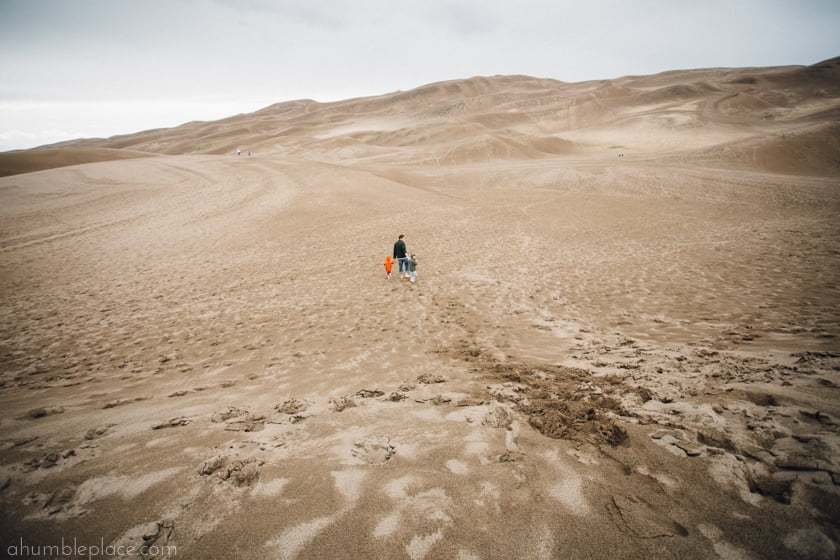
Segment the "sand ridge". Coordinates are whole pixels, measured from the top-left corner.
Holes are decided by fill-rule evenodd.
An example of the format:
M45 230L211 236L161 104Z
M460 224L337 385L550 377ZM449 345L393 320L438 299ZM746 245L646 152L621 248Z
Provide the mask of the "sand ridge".
M2 154L4 174L44 168L60 154L74 154L63 163L100 160L108 149L116 158L128 153L187 154L233 154L239 149L264 156L270 154L300 157L307 160L455 165L502 158L509 161L541 159L564 155L602 155L607 151L636 156L644 154L693 156L700 149L736 143L735 153L715 153L715 165L732 168L818 176L840 174L836 151L837 98L840 93L840 62L836 58L805 67L735 68L673 71L651 76L628 76L611 80L571 83L521 76L478 77L431 84L408 91L328 103L303 100L275 104L256 112L211 122L193 122L171 129L159 129L102 139L75 140L51 146L61 151L39 150ZM755 142L766 152L769 144L783 144L781 163L767 153L755 159L746 158ZM811 134L808 144L799 139L786 143L789 135Z
M74 536L81 543L147 547L134 558L539 558L615 556L625 558L833 558L837 555L840 469L840 406L838 168L823 140L836 143L836 125L820 116L837 105L836 60L805 68L697 70L574 85L515 76L447 82L386 96L333 103L293 102L225 120L66 146L154 151L158 156L62 167L0 178L0 252L3 256L0 328L0 495L3 551L20 542L49 545ZM418 283L386 278L381 262L400 232L419 257ZM256 155L234 155L238 145Z

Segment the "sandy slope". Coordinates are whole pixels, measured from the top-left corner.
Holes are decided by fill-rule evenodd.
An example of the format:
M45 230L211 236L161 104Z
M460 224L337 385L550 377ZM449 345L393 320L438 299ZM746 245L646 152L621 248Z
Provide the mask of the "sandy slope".
M110 148L82 148L78 149L68 148L43 148L34 150L4 152L0 152L0 176L12 175L81 164L85 163L129 159L141 157L147 157L153 154L129 150L122 150Z
M838 104L837 61L809 68L688 71L580 85L511 76L436 84L410 92L333 104L289 103L233 119L78 145L71 149L126 148L174 155L72 166L0 179L2 273L0 464L3 551L20 544L148 545L146 558L836 558L839 538L840 446L839 179L836 152L821 147L838 139L831 111ZM419 255L419 282L386 279L380 263L399 232ZM253 149L256 157L230 155L235 148ZM733 109L732 100L743 95L750 102Z

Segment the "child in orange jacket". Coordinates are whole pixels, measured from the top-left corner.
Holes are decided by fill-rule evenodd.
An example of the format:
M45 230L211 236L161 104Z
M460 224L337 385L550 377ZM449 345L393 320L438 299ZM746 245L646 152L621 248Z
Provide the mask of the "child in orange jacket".
M391 277L392 267L393 265L396 261L389 255L388 254L385 258L384 263L386 274L386 276L389 280Z

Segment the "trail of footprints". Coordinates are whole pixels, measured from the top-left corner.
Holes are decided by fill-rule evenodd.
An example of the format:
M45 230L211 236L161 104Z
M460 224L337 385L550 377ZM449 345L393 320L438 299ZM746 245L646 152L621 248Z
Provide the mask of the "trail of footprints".
M395 402L407 401L476 409L476 415L463 414L462 419L489 427L506 429L506 452L494 457L500 463L518 463L524 458L516 443L516 416L511 405L519 397L515 383L490 384L486 397L443 392L439 388L448 381L441 376L423 375L411 381L405 381L394 390L366 389L332 398L326 407L315 406L313 402L292 397L275 404L270 412L262 413L232 405L202 417L177 416L149 425L150 430L179 430L191 425L216 426L225 431L244 434L261 432L270 424L292 427L324 413L339 414L349 409L366 406L366 401ZM263 467L294 449L299 454L309 436L300 428L260 439L248 439L222 444L212 449L192 467L193 477L220 487L247 491L258 486L272 487L274 481L260 482ZM0 473L0 492L5 494L18 478L41 472L41 477L95 457L100 453L98 440L108 436L117 424L109 423L91 428L84 433L82 444L75 448L46 451ZM394 480L386 491L398 504L393 512L381 518L373 532L374 537L390 536L396 532L401 518L410 513L436 512L439 521L447 518L447 496L442 489L428 489L409 495L407 490L415 481ZM85 506L90 500L79 487L71 485L52 492L29 491L21 501L30 508L34 519L57 519L84 516L87 512ZM634 497L619 496L606 506L614 523L623 531L642 538L665 535L684 535L685 529L667 518L652 528L639 521L650 506ZM400 451L389 437L380 434L357 438L346 451L351 463L362 467L388 464ZM708 440L697 443L684 441L679 430L661 429L650 434L655 442L667 448L675 447L687 456L705 456L710 449L725 447L726 442L715 441L710 431L703 432ZM175 525L169 517L129 529L119 539L147 543L174 543ZM321 522L294 528L303 534L285 532L266 545L281 546L291 559L290 541L304 544L336 519L343 511ZM423 558L443 535L439 527L436 532L418 536L405 547L411 558ZM45 407L31 410L22 419L33 421L64 413L64 407ZM35 447L42 449L36 438L2 442L2 449ZM565 487L556 489L558 497L577 507L582 497ZM462 461L452 458L445 466L453 474L465 474L471 469ZM106 403L105 408L127 405L143 399L120 399ZM784 496L777 497L757 480L755 490L783 501ZM813 423L826 424L826 416L816 412ZM800 361L824 359L822 355L805 354ZM186 395L186 390L168 395L175 397ZM350 493L348 506L358 495ZM333 477L346 476L340 471L334 471ZM296 438L301 445L289 446ZM221 387L229 387L233 383L223 382Z
M251 486L258 481L260 469L266 462L266 458L259 458L257 454L286 446L286 441L274 436L272 442L243 442L238 446L226 444L226 449L221 450L204 461L198 471L202 477L209 477L229 482L236 487ZM245 408L232 406L210 415L209 421L214 424L221 424L226 431L241 432L258 432L263 430L266 424L294 425L316 415L310 411L313 402L290 398L274 405L272 413L267 415L255 413ZM399 402L410 398L409 393L415 390L418 385L425 385L445 383L446 379L440 376L421 375L416 381L402 383L397 390L389 393L378 389L362 389L352 394L344 395L331 399L329 403L329 413L340 413L347 409L363 406L366 399ZM385 464L398 452L389 437L378 435L356 440L349 452L351 456L366 464ZM192 420L185 417L176 417L153 426L152 429L174 428L188 425ZM439 395L432 398L416 395L415 402L430 402L436 405L452 401Z

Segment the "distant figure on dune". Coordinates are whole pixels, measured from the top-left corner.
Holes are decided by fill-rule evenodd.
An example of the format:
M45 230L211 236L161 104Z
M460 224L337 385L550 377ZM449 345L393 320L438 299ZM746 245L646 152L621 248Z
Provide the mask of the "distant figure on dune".
M406 245L404 240L405 236L404 234L400 234L397 241L395 242L393 250L393 258L397 260L400 278L404 278L408 276L408 261Z
M385 257L384 264L386 272L386 276L389 280L391 277L391 275L393 264L395 261L392 256L388 255Z
M237 149L237 153L236 151L237 156L240 156L241 152L240 149Z

